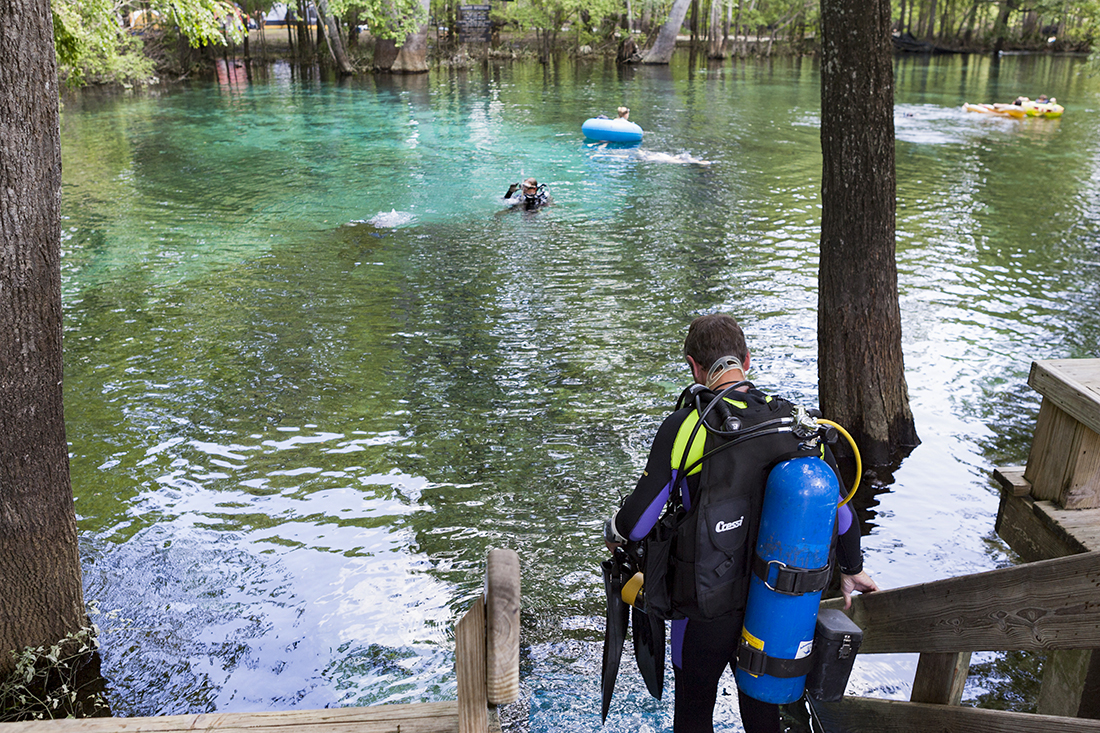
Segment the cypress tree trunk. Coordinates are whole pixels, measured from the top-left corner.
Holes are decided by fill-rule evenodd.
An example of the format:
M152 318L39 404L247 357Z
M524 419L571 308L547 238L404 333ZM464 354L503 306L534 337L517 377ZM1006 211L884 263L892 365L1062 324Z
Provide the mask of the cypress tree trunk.
M346 12L344 20L347 25L348 33L346 48L354 48L358 46L359 34L357 19L357 12L350 10Z
M708 57L714 59L720 59L725 58L725 49L724 38L721 32L722 6L721 0L712 0L707 36L708 42Z
M730 30L732 22L733 13L732 0L727 0L725 17L722 29L722 40L723 58L727 55L730 47Z
M429 69L427 61L427 37L429 25L426 21L416 32L407 36L397 55L396 60L392 63L391 71L405 73L426 73ZM430 0L421 0L421 4L425 11L425 17L430 17Z
M889 0L822 0L821 19L823 37L821 139L823 157L818 329L818 361L820 400L825 415L845 426L856 439L867 465L884 465L919 443L909 405L904 371L895 253L895 160L893 114L893 79Z
M689 45L693 53L696 49L699 35L699 0L692 0L690 9L689 26L690 36Z
M1003 49L1008 35L1008 21L1011 12L1011 8L1008 0L1001 0L993 30L994 44L992 51L994 56L999 55Z
M337 66L340 74L344 76L354 75L355 70L350 61L343 43L343 38L337 27L335 17L329 13L327 0L318 0L316 7L319 17L318 26L319 36L323 26L326 30L324 34L324 39L331 58Z
M648 64L668 64L675 49L676 38L680 31L692 0L674 0L668 20L660 29L653 45L648 51L643 54L641 62Z
M0 136L0 678L12 672L14 662L9 651L56 642L87 624L83 601L77 535L62 406L62 343L59 210L61 183L57 76L49 0L6 0L0 4L0 118L5 132Z
M394 39L386 38L378 38L375 42L374 46L373 65L376 71L389 71L393 65L399 52Z

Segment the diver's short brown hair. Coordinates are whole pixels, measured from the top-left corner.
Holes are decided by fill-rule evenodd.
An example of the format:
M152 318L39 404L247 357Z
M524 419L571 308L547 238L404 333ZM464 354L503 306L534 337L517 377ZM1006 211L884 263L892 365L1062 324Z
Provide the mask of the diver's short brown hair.
M749 354L743 330L733 317L722 313L715 313L698 317L690 324L684 344L684 354L690 357L706 371L719 359L724 356L735 356L743 365Z

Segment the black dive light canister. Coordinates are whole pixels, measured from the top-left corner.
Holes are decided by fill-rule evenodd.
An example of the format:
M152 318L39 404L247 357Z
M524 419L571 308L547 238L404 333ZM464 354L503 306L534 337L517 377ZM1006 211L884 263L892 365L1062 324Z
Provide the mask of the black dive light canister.
M814 664L807 677L805 693L815 700L823 702L834 702L842 700L863 635L862 630L840 610L829 609L819 611L815 632L814 645Z

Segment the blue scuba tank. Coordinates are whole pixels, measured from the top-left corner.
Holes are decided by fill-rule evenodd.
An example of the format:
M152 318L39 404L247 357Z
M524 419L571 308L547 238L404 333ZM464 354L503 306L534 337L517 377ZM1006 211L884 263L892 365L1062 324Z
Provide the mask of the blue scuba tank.
M839 499L839 484L831 467L819 457L799 457L780 463L771 470L766 484L759 532L736 671L738 688L751 697L765 702L783 704L794 702L802 696L812 659L813 641L820 598L829 578L830 554Z

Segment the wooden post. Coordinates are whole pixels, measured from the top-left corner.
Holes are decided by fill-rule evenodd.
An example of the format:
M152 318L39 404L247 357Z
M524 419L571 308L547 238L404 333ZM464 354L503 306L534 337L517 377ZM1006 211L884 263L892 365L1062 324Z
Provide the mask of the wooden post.
M486 577L487 667L487 687L488 703L495 705L506 704L515 701L519 695L520 578L520 566L517 552L507 549L498 549L489 552Z
M485 604L483 595L478 597L456 627L456 643L455 658L458 689L459 733L485 733L488 729L488 720L486 680L485 631Z
M1095 654L1092 650L1064 650L1049 655L1044 666L1042 683L1037 708L1042 714L1078 717L1089 666Z
M959 652L957 653L922 653L919 658L910 699L911 702L956 705L960 704L963 694L972 652Z
M456 627L455 659L458 688L459 733L482 733L499 731L499 721L495 708L491 712L488 707L514 702L519 695L520 573L519 557L514 550L498 549L489 552L486 571L486 591L475 601Z

